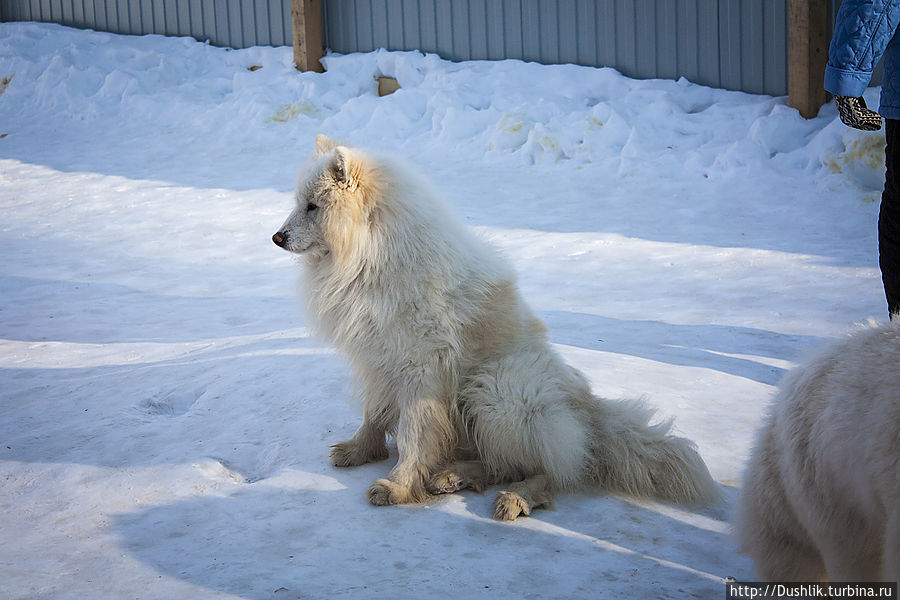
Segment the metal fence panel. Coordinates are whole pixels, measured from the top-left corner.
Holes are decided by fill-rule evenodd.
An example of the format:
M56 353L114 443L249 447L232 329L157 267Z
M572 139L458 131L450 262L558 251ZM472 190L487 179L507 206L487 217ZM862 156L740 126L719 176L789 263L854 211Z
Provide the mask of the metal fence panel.
M0 0L0 21L32 21L53 22L74 27L128 34L159 34L175 36L188 36L220 46L241 48L258 45L282 46L291 44L290 0Z
M592 66L612 66L629 76L641 78L685 78L710 86L781 95L787 92L787 0L324 0L326 16L326 46L340 54L377 49L431 51L451 60L514 58L545 63L573 63Z
M328 0L324 0L326 11L326 44L333 51L344 53L377 49L430 51L452 60L514 58L551 64L564 63L615 67L626 75L641 78L670 78L685 77L700 84L783 96L787 90L787 0Z

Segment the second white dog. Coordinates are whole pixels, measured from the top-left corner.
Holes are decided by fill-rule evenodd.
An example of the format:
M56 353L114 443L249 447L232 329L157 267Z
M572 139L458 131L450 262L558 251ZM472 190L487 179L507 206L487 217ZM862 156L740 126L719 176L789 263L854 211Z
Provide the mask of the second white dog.
M785 376L768 418L762 427L744 480L737 525L742 549L753 557L758 576L767 581L873 581L897 581L900 576L900 326L897 322L864 329L822 351L816 358Z
M593 484L631 495L652 496L681 503L705 503L717 497L717 488L702 460L689 441L669 434L670 423L649 425L653 411L635 401L611 402L593 396L586 379L551 350L543 325L520 298L513 269L494 250L461 225L424 181L387 160L379 159L318 136L316 154L302 174L296 190L296 207L272 240L281 247L304 256L308 311L318 331L348 356L364 397L364 421L352 439L334 445L330 456L334 466L356 466L388 457L386 434L396 438L400 459L387 478L376 480L367 493L372 505L418 502L433 494L511 482L495 499L495 518L509 520L550 502L555 491Z

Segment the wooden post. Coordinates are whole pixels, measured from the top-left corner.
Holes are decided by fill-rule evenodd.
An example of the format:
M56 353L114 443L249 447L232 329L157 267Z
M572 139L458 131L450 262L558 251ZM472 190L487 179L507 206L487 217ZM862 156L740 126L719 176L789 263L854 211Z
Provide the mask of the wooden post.
M804 118L814 118L826 100L826 93L824 89L824 71L826 64L829 41L827 37L827 2L823 0L789 0L788 69L789 105L797 109Z
M322 11L322 0L291 0L291 13L294 63L297 70L323 72L324 69L320 61L323 55L324 43Z

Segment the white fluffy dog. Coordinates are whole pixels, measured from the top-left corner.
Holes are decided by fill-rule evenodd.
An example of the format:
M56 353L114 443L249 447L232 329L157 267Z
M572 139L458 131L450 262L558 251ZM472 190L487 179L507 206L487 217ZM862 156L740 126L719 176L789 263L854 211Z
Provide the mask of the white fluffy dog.
M865 329L827 348L807 364L791 372L784 378L770 413L762 427L744 481L736 528L742 550L752 556L759 576L768 581L896 581L900 575L900 324L894 323Z
M691 442L668 434L669 424L648 425L653 412L636 402L608 402L592 395L585 377L562 361L548 343L544 327L520 298L513 269L490 247L461 225L424 181L393 164L318 136L315 155L301 175L296 192L296 207L273 239L278 246L304 256L308 312L317 330L349 357L354 375L364 395L364 422L352 438L332 446L331 459L335 466L353 466L387 458L386 435L395 436L400 459L387 478L376 480L367 493L372 505L419 502L434 494L512 482L495 500L495 518L509 521L551 501L554 491L595 484L631 495L650 495L682 503L704 503L717 497L717 488Z

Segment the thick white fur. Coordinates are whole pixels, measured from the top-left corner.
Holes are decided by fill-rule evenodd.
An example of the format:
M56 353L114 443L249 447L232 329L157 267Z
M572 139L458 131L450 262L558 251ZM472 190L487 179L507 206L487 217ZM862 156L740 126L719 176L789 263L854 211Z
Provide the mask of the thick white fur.
M386 434L396 438L400 459L387 478L375 481L367 495L375 505L422 501L430 495L503 482L515 482L497 496L495 517L507 520L549 503L555 491L593 484L634 495L650 495L682 503L703 503L717 498L717 487L690 441L668 434L669 424L648 425L653 412L636 402L609 402L593 396L583 375L565 364L549 345L543 324L520 298L513 269L496 251L461 225L426 182L388 160L378 159L319 136L316 155L300 176L296 195L297 207L276 235L281 246L304 255L308 312L318 332L348 356L364 398L364 421L352 439L333 446L331 457L336 467L357 465L387 457Z
M770 413L760 431L744 482L736 528L743 551L751 555L761 579L785 581L897 581L900 576L900 325L896 322L867 328L825 349L807 364L790 372L783 380Z

